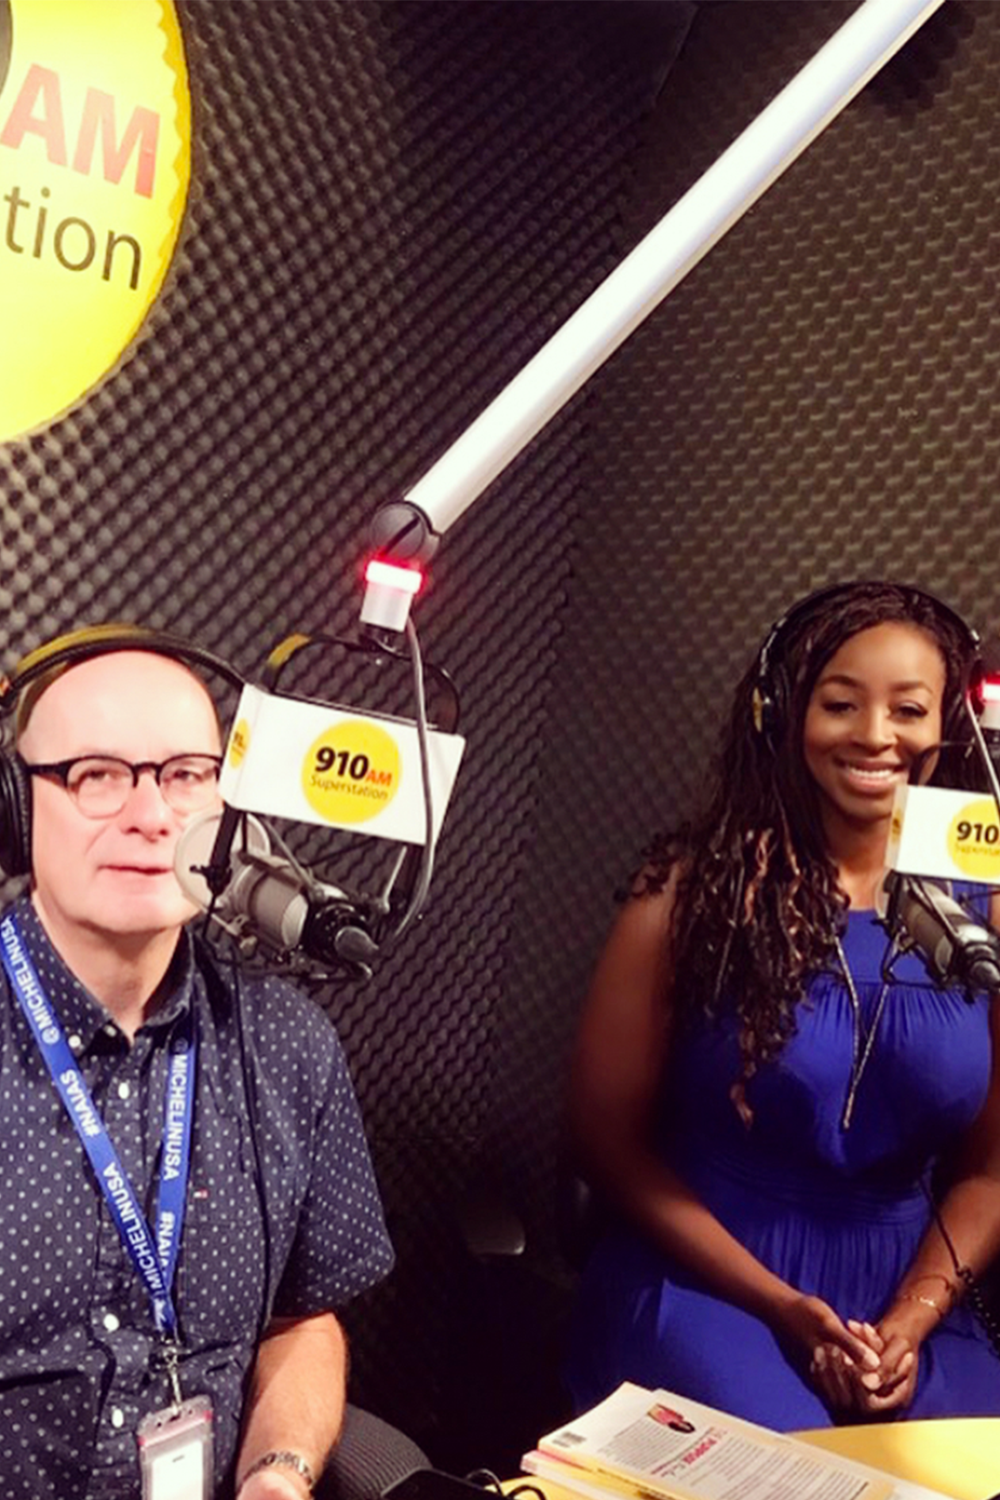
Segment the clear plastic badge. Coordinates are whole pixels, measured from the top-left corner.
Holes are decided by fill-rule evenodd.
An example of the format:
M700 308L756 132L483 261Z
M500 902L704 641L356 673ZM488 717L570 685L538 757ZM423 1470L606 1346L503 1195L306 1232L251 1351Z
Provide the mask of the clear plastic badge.
M169 1408L147 1415L140 1423L137 1434L142 1482L142 1500L211 1500L213 1485L213 1439L211 1402L207 1396L198 1396L184 1401L178 1408Z

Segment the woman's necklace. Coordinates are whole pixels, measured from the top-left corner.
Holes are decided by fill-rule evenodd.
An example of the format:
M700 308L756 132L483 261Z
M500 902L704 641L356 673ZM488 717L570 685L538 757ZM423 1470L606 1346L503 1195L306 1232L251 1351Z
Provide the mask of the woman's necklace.
M890 982L883 978L873 1011L870 1025L865 1033L860 1001L855 982L839 935L835 935L834 941L842 976L850 1001L853 1020L853 1047L852 1066L848 1091L840 1123L841 1130L846 1131L850 1128L859 1087L873 1049L885 1005Z

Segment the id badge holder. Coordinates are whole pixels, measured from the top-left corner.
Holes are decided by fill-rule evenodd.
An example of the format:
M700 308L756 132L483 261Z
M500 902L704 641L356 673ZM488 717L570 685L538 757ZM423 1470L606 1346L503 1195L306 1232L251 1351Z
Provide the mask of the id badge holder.
M213 1439L211 1402L207 1396L197 1396L184 1401L178 1406L152 1413L143 1418L137 1431L143 1500L211 1500L213 1488Z

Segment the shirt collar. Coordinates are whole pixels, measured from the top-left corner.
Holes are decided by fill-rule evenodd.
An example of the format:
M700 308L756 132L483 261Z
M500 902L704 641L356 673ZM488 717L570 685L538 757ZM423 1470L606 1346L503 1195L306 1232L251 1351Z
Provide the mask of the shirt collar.
M110 1039L121 1035L120 1030L106 1009L76 977L55 951L29 897L25 894L14 903L14 909L27 951L43 984L49 1001L57 1013L72 1047L78 1055L88 1051L99 1037ZM189 931L183 930L169 972L170 989L144 1027L159 1029L169 1027L190 1008L194 979L193 945Z

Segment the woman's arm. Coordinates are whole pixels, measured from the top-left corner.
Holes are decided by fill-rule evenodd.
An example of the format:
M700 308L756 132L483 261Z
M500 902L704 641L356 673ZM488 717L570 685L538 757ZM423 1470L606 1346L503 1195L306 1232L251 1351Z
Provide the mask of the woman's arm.
M960 1262L978 1276L985 1271L1000 1250L1000 998L993 999L991 1007L992 1072L988 1095L958 1154L953 1179L939 1210ZM867 1401L868 1410L882 1411L907 1407L916 1389L920 1346L965 1291L938 1225L932 1221L915 1258L899 1286L894 1300L877 1327L882 1344L881 1369L887 1386Z
M730 1234L674 1171L663 1165L654 1148L654 1121L672 1035L670 927L678 880L676 872L663 894L633 896L619 916L597 966L584 1008L572 1066L570 1094L570 1121L587 1170L615 1204L665 1252L699 1274L716 1294L757 1316L811 1357L818 1345L831 1343L869 1367L879 1362L863 1338L851 1332L825 1302L805 1296L770 1271ZM822 1390L827 1391L827 1377L823 1371L813 1373Z

